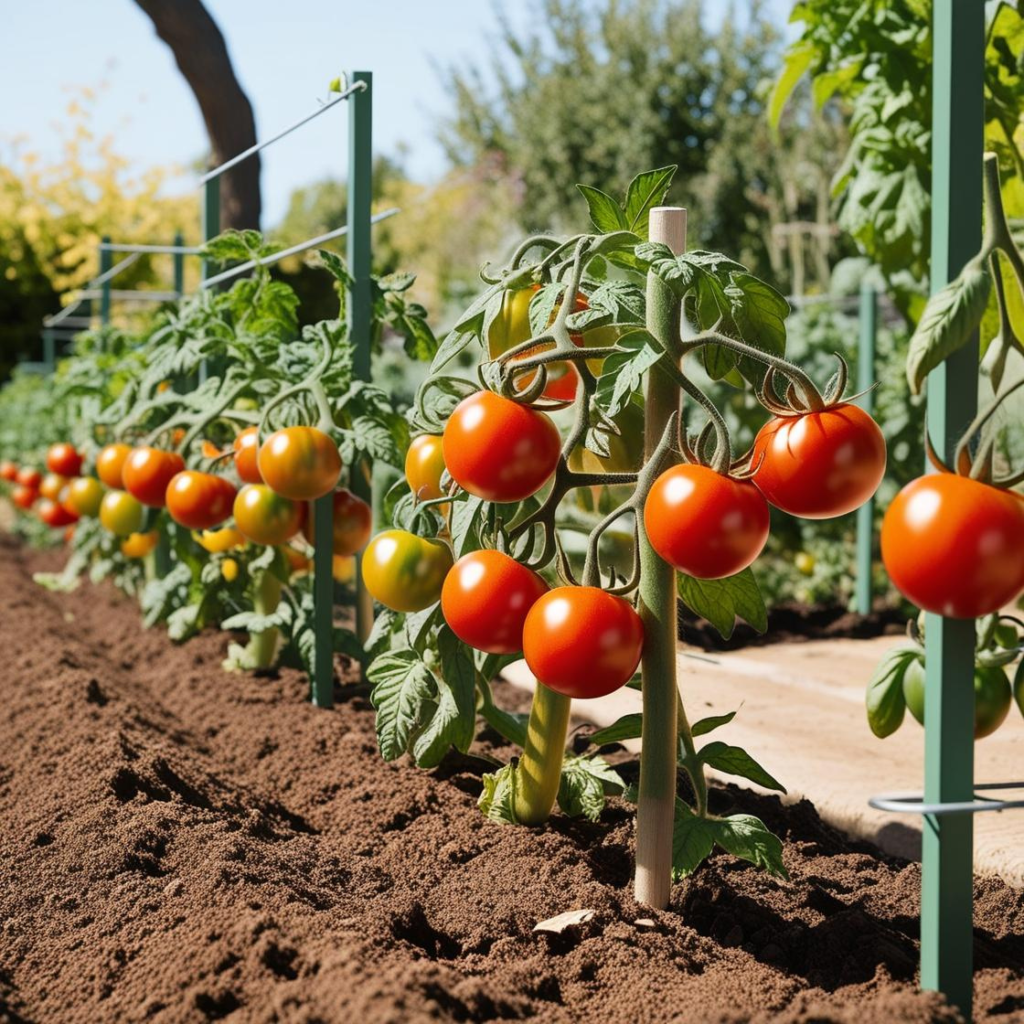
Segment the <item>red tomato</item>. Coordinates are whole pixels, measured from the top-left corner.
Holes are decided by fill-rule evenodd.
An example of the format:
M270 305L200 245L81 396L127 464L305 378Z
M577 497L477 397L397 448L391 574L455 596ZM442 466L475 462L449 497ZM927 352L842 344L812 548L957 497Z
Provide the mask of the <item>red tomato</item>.
M37 489L18 484L13 490L11 496L12 502L18 507L25 510L30 509L39 496Z
M23 487L27 488L34 491L38 491L42 481L42 473L38 470L27 467L22 467L18 472L16 476L16 482Z
M51 498L44 498L40 503L37 509L40 520L47 525L55 528L68 526L78 521L78 515Z
M242 431L234 440L232 447L234 452L233 459L236 470L241 480L245 483L262 483L263 479L261 475L257 464L259 448L258 427L250 426Z
M120 490L124 488L123 477L123 469L125 462L132 450L126 443L114 443L104 447L99 454L96 461L96 472L101 481L109 488Z
M561 441L557 427L547 415L488 391L481 391L467 397L455 408L444 429L443 440L444 461L452 478L467 492L492 502L510 502L519 501L539 491L554 473L560 453Z
M404 469L407 481L413 493L421 502L442 497L440 480L445 469L441 435L422 434L413 439L406 456Z
M191 529L209 529L221 523L230 516L237 491L233 484L222 477L197 471L186 470L174 476L167 487L165 498L169 514L177 522Z
M179 454L151 447L141 447L133 449L123 463L122 476L124 489L144 505L152 507L162 507L165 503L168 486L174 477L185 469L184 461Z
M333 498L333 555L351 556L363 549L369 540L372 529L372 511L369 505L345 488L335 491ZM315 546L314 508L311 504L307 511L304 533L307 540Z
M680 571L700 579L718 579L734 575L750 565L760 554L768 538L770 515L768 505L760 491L749 481L737 480L700 465L676 465L660 475L649 492L644 509L644 526L651 544L660 556Z
M278 494L296 501L310 501L329 493L336 487L341 473L342 465L337 446L326 433L314 427L294 426L274 431L259 448L258 468L264 482Z
M242 487L234 501L233 512L237 528L248 540L265 545L281 545L297 533L302 525L303 510L301 505L280 495L264 484L249 484Z
M51 446L48 451L46 459L47 468L53 473L65 477L73 477L80 474L83 460L81 456L72 445L65 443L59 443Z
M886 464L886 449L883 435L875 421L856 405L839 404L817 413L774 418L762 427L754 442L754 482L773 506L794 515L811 519L833 518L855 510L872 496L883 478Z
M0 479L11 482L16 480L18 472L18 468L15 463L9 460L0 461Z
M445 579L441 595L442 612L449 626L462 641L479 650L496 654L510 654L522 650L524 622L531 608L548 589L547 584L534 572L520 564L508 555L495 550L481 550L465 555L457 561Z
M526 618L523 639L523 652L528 665L538 681L555 691L573 698L595 698L614 692L630 680L640 661L644 639L644 627L639 615L626 600L594 587L559 587L549 591L536 601Z
M881 531L882 559L893 583L911 602L929 611L953 618L974 618L997 611L1024 591L1024 499L1017 495L949 472L923 476L904 487L886 510Z

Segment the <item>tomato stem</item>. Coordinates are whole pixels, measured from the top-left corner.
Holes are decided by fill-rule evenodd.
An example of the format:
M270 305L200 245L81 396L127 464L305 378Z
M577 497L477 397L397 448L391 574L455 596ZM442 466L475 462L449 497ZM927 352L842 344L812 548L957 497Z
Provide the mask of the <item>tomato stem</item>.
M275 626L269 629L252 633L246 649L247 663L252 669L263 669L271 667L274 663L279 636L279 631ZM282 586L281 581L275 573L268 569L259 573L254 580L254 611L261 615L269 615L276 611L280 602Z
M542 825L550 816L559 788L572 698L554 692L537 680L528 721L526 744L516 770L516 782L514 802L515 817L521 825Z

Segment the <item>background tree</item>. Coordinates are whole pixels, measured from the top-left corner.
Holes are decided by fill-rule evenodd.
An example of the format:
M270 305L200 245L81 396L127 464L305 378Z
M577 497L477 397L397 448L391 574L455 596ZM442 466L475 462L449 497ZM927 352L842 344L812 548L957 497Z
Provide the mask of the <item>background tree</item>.
M219 165L257 142L252 107L235 74L223 35L201 0L136 0L137 5L151 18L158 35L171 49L179 69L196 97L210 140L213 165ZM238 165L221 177L221 228L259 228L261 215L260 158L256 155Z

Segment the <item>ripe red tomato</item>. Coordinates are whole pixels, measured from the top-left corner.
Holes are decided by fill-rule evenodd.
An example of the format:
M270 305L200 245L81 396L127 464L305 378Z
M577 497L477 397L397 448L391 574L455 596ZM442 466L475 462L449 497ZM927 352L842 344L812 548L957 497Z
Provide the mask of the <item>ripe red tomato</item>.
M0 479L10 482L14 482L17 478L18 468L16 464L9 460L3 460L0 464Z
M207 473L187 470L174 475L167 488L165 497L169 514L177 522L191 529L209 529L221 523L230 516L237 491L233 484L222 477Z
M442 437L438 435L422 434L413 439L406 456L404 469L407 481L412 492L421 502L442 497L441 478L445 468Z
M367 548L362 559L362 577L367 590L376 600L395 611L404 612L422 611L439 600L445 578L453 564L451 549L441 541L423 538L403 530L387 530L375 536Z
M116 443L105 446L100 452L96 461L96 471L99 478L107 487L120 490L124 488L123 477L123 468L125 462L132 450L129 445L122 443Z
M883 435L875 421L856 405L840 404L816 413L773 418L760 429L754 443L754 482L772 505L791 514L810 519L832 518L855 510L872 496L883 478L886 464L886 449Z
M144 505L152 507L161 507L165 505L167 488L174 476L186 469L180 454L151 447L134 448L123 463L122 476L124 489Z
M1024 591L1024 499L1017 495L949 472L923 476L904 487L886 510L881 531L882 559L893 583L911 602L929 611L949 617L974 618L997 611Z
M443 440L444 461L452 477L465 491L492 502L510 502L519 501L539 491L554 473L560 453L561 441L557 427L547 415L488 391L481 391L467 397L455 408L444 429Z
M734 575L750 565L760 554L768 538L770 517L768 505L760 491L749 481L737 480L700 465L676 465L660 475L649 492L644 509L644 525L650 542L659 555L677 569L699 579L718 579Z
M644 627L639 615L626 600L595 587L559 587L549 591L536 601L526 618L523 639L523 652L528 665L538 680L549 688L572 698L595 698L614 692L630 680L640 661L644 639Z
M59 499L61 493L70 481L65 477L49 471L43 478L39 486L39 492L42 497L55 501Z
M233 512L237 528L248 540L265 545L281 545L297 533L302 524L303 506L277 493L265 484L247 484L240 489L234 501Z
M480 550L466 555L458 560L445 579L441 595L442 612L449 626L462 641L479 650L496 654L510 654L522 650L524 622L531 608L548 589L543 579L508 555L495 550Z
M333 555L350 556L363 549L369 540L372 529L372 511L369 505L346 489L342 488L333 493ZM314 509L311 504L307 511L304 534L307 540L315 547Z
M67 443L59 443L51 446L48 451L46 459L47 468L53 473L65 477L73 477L80 474L83 461L82 457L72 445Z
M18 507L26 511L31 508L39 496L37 489L18 484L14 488L11 494L11 501Z
M338 448L327 434L314 427L294 426L275 431L265 440L258 452L258 469L264 481L278 494L296 501L310 501L329 493L336 487L341 473L342 464Z
M18 472L16 476L16 482L21 486L30 489L34 491L38 491L42 481L42 474L39 470L28 467L23 467Z
M235 439L232 446L234 452L233 459L236 470L241 480L245 483L262 483L263 479L258 468L258 460L259 444L258 429L255 425L245 428Z
M40 520L45 524L55 528L68 526L78 521L79 516L55 500L48 498L43 498L39 505L37 510Z

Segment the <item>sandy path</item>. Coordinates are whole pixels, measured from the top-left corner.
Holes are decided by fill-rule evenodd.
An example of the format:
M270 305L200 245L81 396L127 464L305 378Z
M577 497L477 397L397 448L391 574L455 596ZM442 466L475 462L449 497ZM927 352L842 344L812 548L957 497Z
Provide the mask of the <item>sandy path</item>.
M680 685L691 719L740 709L736 719L714 736L743 747L789 789L789 799L809 798L825 820L855 835L870 838L891 853L919 857L920 825L916 815L895 815L873 810L866 804L869 796L888 791L921 789L923 782L924 730L908 717L898 733L884 741L874 737L867 727L864 710L864 688L877 661L900 638L886 637L869 640L828 640L752 648L739 652L707 654L681 648L679 659ZM976 815L976 870L997 872L1014 885L1024 884L1024 810ZM977 782L1006 782L1024 777L1024 721L1014 708L1001 729L975 746ZM605 726L623 714L640 709L640 693L626 688L604 699L574 704L574 712ZM516 663L506 673L510 681L529 689L533 682L524 663Z

